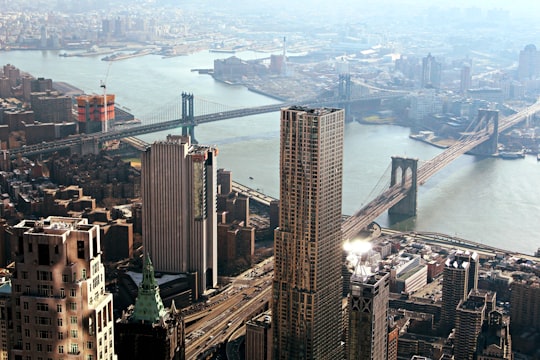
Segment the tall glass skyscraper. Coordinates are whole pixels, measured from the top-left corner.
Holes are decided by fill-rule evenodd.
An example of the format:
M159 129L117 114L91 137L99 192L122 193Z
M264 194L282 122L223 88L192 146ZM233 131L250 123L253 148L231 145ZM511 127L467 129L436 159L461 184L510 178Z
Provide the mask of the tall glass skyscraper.
M275 232L275 264L273 286L272 319L273 323L273 359L332 359L341 358L342 352L340 344L342 329L341 304L341 264L342 244L341 225L344 119L344 111L340 109L316 109L292 106L281 110L280 153L280 203L279 226Z

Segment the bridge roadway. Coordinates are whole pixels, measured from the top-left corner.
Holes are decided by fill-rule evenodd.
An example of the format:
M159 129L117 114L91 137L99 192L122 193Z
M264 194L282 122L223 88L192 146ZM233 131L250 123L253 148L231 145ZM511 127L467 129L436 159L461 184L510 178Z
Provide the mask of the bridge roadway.
M104 133L94 133L90 135L73 136L66 139L62 139L38 144L24 146L19 148L10 149L9 153L11 157L16 157L17 155L28 156L38 155L43 153L63 150L78 146L83 141L93 141L100 143L107 141L138 136L145 134L174 129L189 125L181 118L125 128L118 130L114 130ZM194 118L194 123L198 125L228 119L230 119L278 111L282 108L292 105L294 103L280 103L255 107L238 109L196 116ZM318 101L312 100L307 100L306 103L312 106L321 106L330 105L338 103L386 99L398 97L404 95L400 94L387 93L389 94L376 94L370 95L357 99L344 100L332 99Z
M406 197L412 181L409 177L403 184L399 183L389 188L346 220L342 226L343 236L344 239L351 239L384 212ZM437 172L456 159L460 156L473 149L485 141L490 137L489 131L482 131L472 135L461 141L451 146L441 153L432 159L428 161L418 169L417 176L417 181L420 186ZM526 118L540 111L540 100L536 103L520 112L499 121L499 133L506 130Z

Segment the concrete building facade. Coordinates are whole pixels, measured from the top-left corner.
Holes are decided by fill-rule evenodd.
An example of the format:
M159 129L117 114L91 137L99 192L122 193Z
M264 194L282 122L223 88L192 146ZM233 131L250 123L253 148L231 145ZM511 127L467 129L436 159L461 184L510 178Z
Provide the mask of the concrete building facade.
M141 189L143 204L142 210L143 222L143 246L153 260L156 271L167 272L188 272L197 274L197 293L201 294L207 289L217 285L217 215L216 211L217 171L216 157L219 151L215 147L192 144L189 137L169 135L165 141L156 142L142 154Z
M15 272L12 279L13 329L14 343L11 354L14 360L46 358L108 359L113 360L115 356L114 346L112 294L105 292L105 272L101 260L99 226L88 224L86 220L62 217L50 217L39 221L23 221L11 228L14 235L11 246L15 263Z
M272 311L273 329L273 359L334 359L341 356L341 258L342 248L341 225L341 208L343 164L344 111L339 109L316 109L293 106L281 110L280 151L280 195L279 226L275 231L275 256Z
M270 313L268 311L254 318L246 323L245 352L245 358L253 360L272 360L272 321Z
M351 291L349 297L349 324L347 340L347 360L383 360L387 359L388 344L388 327L389 289L389 273L370 274L366 275L355 273L351 279Z

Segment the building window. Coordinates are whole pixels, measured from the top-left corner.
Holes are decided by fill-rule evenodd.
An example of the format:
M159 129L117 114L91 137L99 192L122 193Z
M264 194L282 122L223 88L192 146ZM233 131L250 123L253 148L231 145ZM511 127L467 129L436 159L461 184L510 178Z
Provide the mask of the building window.
M30 330L28 329L24 329L25 338L26 337L30 337Z
M77 304L72 302L70 304L70 310L75 311L77 310Z
M92 349L93 347L93 343L92 341L88 341L87 344L87 349Z
M52 279L52 273L48 271L39 271L37 272L38 280L45 281L51 281Z
M28 272L26 271L22 271L22 278L24 279L28 279Z
M76 289L70 289L70 295L71 297L75 297L76 295Z
M57 304L57 312L60 313L62 312L62 305L61 304Z
M60 288L60 297L64 298L65 296L65 290L64 288Z
M47 344L47 352L49 352L49 353L53 351L53 346L51 344Z
M77 316L71 316L70 319L70 323L73 324L77 324L78 322Z
M66 283L69 281L68 276L69 275L63 274L62 277L62 281Z
M83 240L78 240L77 243L77 257L80 259L84 259L85 251L85 245Z
M64 338L63 332L59 332L58 334L58 338L59 340L63 340Z
M36 331L37 333L37 337L41 339L48 339L49 337L49 332L45 330L40 330Z
M43 351L42 346L43 345L39 343L37 344L36 345L36 350L40 352L41 352Z
M23 308L24 310L28 310L29 306L29 303L27 302L23 302Z
M63 326L63 320L62 318L58 318L57 321L57 326Z
M31 344L29 343L25 343L25 350L31 350Z
M73 329L71 331L70 329L71 338L77 338L78 336L78 331Z
M64 349L63 345L59 345L58 348L58 353L62 354L64 353Z
M29 316L28 315L24 315L24 323L28 324L29 322ZM18 314L20 314L19 312Z
M36 306L37 306L37 310L40 311L48 311L48 304L44 303L37 303Z
M77 354L79 353L78 344L74 343L71 344L70 353L73 354Z

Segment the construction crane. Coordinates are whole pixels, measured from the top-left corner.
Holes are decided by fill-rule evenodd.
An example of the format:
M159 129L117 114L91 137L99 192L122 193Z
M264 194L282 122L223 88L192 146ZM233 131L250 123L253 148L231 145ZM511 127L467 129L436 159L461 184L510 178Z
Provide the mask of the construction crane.
M111 60L108 65L107 71L106 73L105 80L100 81L100 86L103 90L104 110L104 121L102 124L102 132L107 134L108 130L108 115L107 100L106 85L112 63Z

